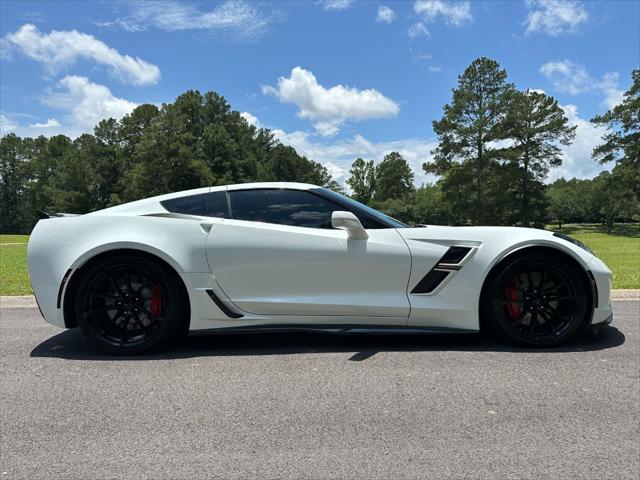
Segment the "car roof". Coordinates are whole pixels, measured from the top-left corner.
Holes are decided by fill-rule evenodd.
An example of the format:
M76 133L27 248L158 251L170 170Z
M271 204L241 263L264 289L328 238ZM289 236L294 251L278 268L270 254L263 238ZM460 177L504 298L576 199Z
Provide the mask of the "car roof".
M319 187L315 185L295 182L257 182L253 183L247 183L230 185L218 187L212 187L210 191L213 191L226 188L229 191L237 190L260 189L283 189L306 190Z
M293 182L257 182L251 183L206 187L170 193L143 199L119 205L94 212L88 215L97 214L138 214L136 215L154 213L158 211L160 202L166 200L217 191L229 191L259 189L281 189L308 190L314 188L321 188L315 185Z

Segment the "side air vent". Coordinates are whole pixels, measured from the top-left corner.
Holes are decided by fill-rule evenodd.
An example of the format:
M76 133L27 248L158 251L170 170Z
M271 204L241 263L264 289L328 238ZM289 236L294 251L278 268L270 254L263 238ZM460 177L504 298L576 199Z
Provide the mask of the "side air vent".
M414 294L431 293L437 286L441 284L444 279L449 275L449 271L438 270L432 269L429 273L428 272L413 289L410 293Z
M227 317L236 319L243 317L243 315L235 312L230 309L214 292L214 291L210 289L206 289L207 293L216 305Z
M420 281L410 292L412 294L424 294L433 292L449 275L461 268L460 264L467 256L471 251L473 247L459 246L451 246L439 261Z
M439 263L444 264L459 264L466 256L471 250L471 247L459 246L451 246L447 251L441 259Z

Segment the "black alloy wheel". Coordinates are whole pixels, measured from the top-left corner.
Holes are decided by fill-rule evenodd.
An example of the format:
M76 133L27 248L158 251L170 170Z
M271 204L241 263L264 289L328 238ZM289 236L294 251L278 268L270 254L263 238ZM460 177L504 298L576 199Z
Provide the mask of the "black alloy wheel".
M85 272L81 272L82 276L76 297L76 315L83 333L91 343L106 352L119 355L132 355L163 345L180 336L181 328L188 320L181 315L187 311L177 275L158 263L143 257L132 255L116 255L96 263Z
M488 286L485 309L485 314L489 316L493 328L501 335L515 341L534 346L553 346L564 342L576 335L585 324L589 306L587 289L583 278L584 274L573 263L560 254L534 254L516 259L491 280Z

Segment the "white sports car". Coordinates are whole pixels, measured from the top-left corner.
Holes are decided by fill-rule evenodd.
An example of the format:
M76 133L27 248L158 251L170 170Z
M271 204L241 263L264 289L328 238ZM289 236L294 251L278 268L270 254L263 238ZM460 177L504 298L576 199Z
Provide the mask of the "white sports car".
M554 346L589 328L611 322L611 271L579 241L538 229L503 227L458 227L436 226L410 227L375 210L325 188L299 183L257 183L198 189L141 200L84 215L43 214L28 242L29 273L37 302L46 321L60 327L80 327L89 342L112 354L135 354L167 343L189 332L224 332L285 330L427 332L476 332L484 327L509 340L536 346Z

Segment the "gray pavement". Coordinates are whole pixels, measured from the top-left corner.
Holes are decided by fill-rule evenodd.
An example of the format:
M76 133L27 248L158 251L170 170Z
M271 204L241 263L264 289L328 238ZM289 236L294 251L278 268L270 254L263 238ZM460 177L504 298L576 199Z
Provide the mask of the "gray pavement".
M0 479L205 478L369 478L541 478L636 479L640 473L640 301L628 300L614 303L615 321L594 340L586 337L560 349L537 351L502 345L476 335L400 337L387 336L263 335L192 337L179 348L150 356L121 359L104 356L86 346L78 330L62 331L46 324L32 308L1 308L0 313Z

